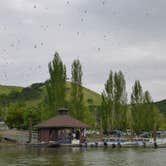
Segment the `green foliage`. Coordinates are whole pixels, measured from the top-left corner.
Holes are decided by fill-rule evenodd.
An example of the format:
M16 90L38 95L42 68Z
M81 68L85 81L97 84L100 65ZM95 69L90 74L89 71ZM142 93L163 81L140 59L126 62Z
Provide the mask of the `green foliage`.
M84 107L83 102L83 96L84 98L83 94L82 81L82 77L83 73L82 72L82 68L79 60L74 60L72 66L72 74L71 91L71 111L73 112L71 112L73 116L80 120L84 119L83 118L83 111Z
M90 126L92 127L90 128L95 128L95 122L94 124L95 120L95 117L93 113L94 112L92 112L86 107L84 107L83 111L82 115L83 113L82 117L82 121L89 125Z
M105 90L102 95L102 110L101 114L104 111L105 113L103 114L107 114L108 117L107 122L104 123L107 123L108 129L106 130L110 130L113 129L114 125L114 120L115 122L114 118L115 114L114 103L114 75L112 71L110 71L108 79L105 84ZM105 131L106 134L109 131ZM106 113L104 110L104 109L106 109Z
M30 96L27 92L25 95L22 95L22 89L25 89L20 87L21 90L19 92L13 91L12 92L12 87L10 88L11 90L9 94L6 94L0 95L0 114L5 114L6 110L5 112L7 106L13 103L25 103L26 107L36 107L36 108L41 104L39 103L44 103L44 105L47 105L48 103L48 97L46 87L49 81L47 81L43 83L35 83L30 86L30 88L35 89L37 90L31 90L36 94L30 94ZM95 105L99 106L101 103L101 96L97 93L91 90L84 87L82 87L83 94L84 96L83 101L83 105L87 106L88 107L90 105ZM71 82L66 82L66 101L69 103L71 100ZM15 96L10 94L10 93L16 92L19 97L11 98L11 96ZM93 104L90 103L88 99L93 100ZM0 90L0 94L2 94L1 92ZM38 92L36 93L35 91L36 91ZM40 95L35 95L38 94ZM32 97L35 96L37 97Z
M7 108L5 107L0 107L0 117L4 119L6 119L7 112Z
M9 126L13 128L28 128L29 121L31 118L33 126L41 120L45 120L55 115L56 110L60 107L69 107L73 116L89 124L91 127L98 128L102 127L104 134L114 129L126 130L128 127L138 133L143 130L149 131L154 129L152 128L156 123L158 128L164 128L165 126L163 115L162 115L154 104L148 91L143 92L140 82L136 80L132 89L131 100L131 104L127 106L126 82L122 72L121 71L113 73L111 70L109 76L105 84L105 89L101 96L98 94L82 86L82 67L79 60L74 60L72 66L72 82L66 82L66 68L58 54L59 53L55 53L53 61L49 63L49 69L50 79L43 83L36 83L24 88L4 86L0 86L0 116L4 118ZM156 104L164 112L166 107L165 100Z
M46 120L54 116L56 114L51 110L50 110L49 106L47 104L43 103L41 103L40 105L39 103L38 109L40 110L41 120Z
M137 133L141 132L142 131L152 131L154 127L155 123L159 129L160 128L164 122L164 120L163 116L159 111L153 102L149 92L147 91L146 90L144 94L141 85L139 81L135 81L135 84L134 84L131 96L131 106L133 121L133 130Z
M10 104L6 109L7 113L6 117L6 121L7 125L11 128L26 129L28 129L29 125L29 121L31 118L32 122L32 125L34 125L41 121L41 112L39 108L35 108L31 107L27 108L24 104L14 103L16 104Z
M32 86L24 88L19 92L20 91L14 91L14 90L12 91L8 94L4 94L0 95L0 105L3 105L4 106L9 104L12 103L20 101L21 102L34 99L40 98L41 94L41 90L40 87L34 86L36 84L32 84Z
M114 77L114 98L113 102L114 106L114 117L112 117L116 120L114 122L114 126L116 129L120 129L122 130L126 129L126 119L127 103L127 99L126 84L124 76L122 72L121 71L117 72L119 73L115 72Z
M66 68L61 59L58 53L55 53L53 61L49 63L49 69L50 79L47 83L46 86L48 98L48 102L50 109L56 113L57 109L65 106L66 88Z
M155 104L159 109L161 112L161 114L162 112L165 117L166 119L166 100L161 100L163 101L156 102Z
M23 127L24 120L23 117L24 111L23 107L19 106L21 105L16 104L12 104L8 107L8 111L7 115L6 120L7 125L11 128L17 128L19 129Z
M33 92L38 91L36 92L41 94L40 95L36 95L36 97L37 98L33 97L35 94L30 94L30 97L28 93L27 92L23 98L22 91L24 88L19 92L17 92L20 97L14 98L11 99L11 96L15 96L10 94L11 92L7 95L4 95L5 97L3 101L0 94L0 116L4 119L6 120L9 112L10 114L9 107L11 110L11 105L17 105L19 109L19 106L26 111L27 110L30 108L31 110L32 106L38 113L38 117L39 115L41 120L46 120L55 115L54 113L55 112L51 110L48 104L48 96L46 100L46 95L47 97L46 85L47 85L49 81L44 82L46 83L37 83L33 84L28 88L32 88L33 90L32 89ZM92 126L94 126L94 123L98 123L93 120L94 119L96 119L95 117L95 113L96 114L94 109L87 109L93 106L98 107L100 106L101 98L100 100L100 95L97 93L84 87L82 87L83 95L84 93L83 104L84 108L82 109L83 111L83 121L86 122ZM66 85L68 89L67 92L66 99L68 103L68 107L69 106L71 99L71 84L70 82L66 82ZM20 126L22 126L22 128L27 128L28 121L27 119L27 122L22 122L24 123ZM98 118L99 120L99 115L97 114L97 120ZM25 121L25 118L23 116L24 121ZM86 113L87 111L87 117L86 115L85 111ZM90 102L87 100L90 99Z
M136 80L132 89L131 100L131 107L132 111L133 123L133 130L138 133L141 131L142 119L143 113L142 115L143 109L143 92L142 87L139 81L137 79L137 82Z
M101 109L102 109L100 117L101 117L101 122L103 133L106 134L109 132L110 120L110 109L108 103L109 102L108 98L105 93L104 91L102 94L102 100Z
M139 80L136 80L132 89L131 99L131 103L134 104L139 104L143 102L143 92L142 87Z
M28 129L29 125L29 121L31 120L32 121L32 125L35 125L41 121L41 113L38 109L34 108L27 108L24 112L23 114L24 126L25 129Z
M145 117L144 115L145 121L144 119L145 124L144 126L144 130L148 131L153 130L154 126L155 123L157 126L157 128L159 128L163 125L164 121L164 117L160 112L158 108L157 108L153 102L149 92L147 91L145 91L144 96L144 111Z
M0 132L0 143L2 140L2 134Z
M5 95L9 94L12 90L13 91L20 92L22 89L22 87L14 86L12 86L0 85L0 95L4 94Z
M112 129L119 129L123 130L126 129L127 123L127 100L126 85L123 73L120 71L117 73L116 71L114 75L112 71L110 71L110 73L105 85L105 90L102 94L102 109L101 113L102 123L102 127L105 133L109 132Z

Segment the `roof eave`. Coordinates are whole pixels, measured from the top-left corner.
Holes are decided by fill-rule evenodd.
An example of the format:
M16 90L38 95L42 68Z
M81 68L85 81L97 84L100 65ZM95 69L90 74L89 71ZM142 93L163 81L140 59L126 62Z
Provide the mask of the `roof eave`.
M91 127L89 126L41 126L37 125L32 127L40 129L42 128L46 128L44 129L49 128L86 128L87 129Z

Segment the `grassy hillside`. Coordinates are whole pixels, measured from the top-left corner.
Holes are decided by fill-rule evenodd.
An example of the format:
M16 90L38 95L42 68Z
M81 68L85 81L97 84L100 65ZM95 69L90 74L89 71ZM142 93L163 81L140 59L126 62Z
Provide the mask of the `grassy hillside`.
M8 94L12 91L16 91L19 92L24 88L16 86L12 86L0 85L0 95L3 94Z
M99 94L87 88L83 87L84 98L84 102L86 105L90 103L96 105L100 105L101 101L101 98ZM67 100L71 99L70 98L71 87L71 83L69 82L67 82L67 89L68 91L67 96Z
M166 99L155 103L160 110L165 116L166 118Z
M35 83L28 87L23 88L23 87L10 86L6 86L0 85L0 104L4 104L13 102L17 102L22 101L28 106L36 106L40 103L44 101L46 94L46 88L45 83ZM100 95L97 93L87 88L83 87L84 99L84 104L87 105L100 105L101 99ZM70 100L71 84L70 82L67 82L67 101L69 101Z
M27 106L36 106L40 103L43 102L46 95L46 88L45 83L35 83L30 86L25 88L16 86L10 86L0 85L0 104L4 103L8 100L10 104L11 101L14 102L24 101L25 102ZM101 101L101 98L99 94L87 88L83 87L84 99L84 104L87 105L100 105ZM166 118L166 100L163 100L155 103L160 110L165 116ZM68 102L70 100L71 84L70 82L67 82L67 98Z

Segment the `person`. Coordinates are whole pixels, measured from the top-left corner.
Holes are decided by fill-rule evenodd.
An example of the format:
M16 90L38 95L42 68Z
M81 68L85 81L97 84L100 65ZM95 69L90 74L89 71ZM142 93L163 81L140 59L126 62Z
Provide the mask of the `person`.
M75 139L76 137L75 131L74 133L73 131L72 136L73 138L71 139Z
M80 139L80 131L78 130L77 129L75 138L78 140Z
M71 144L72 141L72 136L73 138L72 133L73 132L69 132L68 137L69 135L69 141Z
M121 132L119 130L118 132L117 136L118 134L117 144L120 149L121 147L121 142L120 138L121 136Z
M146 147L146 143L144 139L143 140L143 147L145 148Z
M154 141L154 148L157 148L158 147L156 141Z

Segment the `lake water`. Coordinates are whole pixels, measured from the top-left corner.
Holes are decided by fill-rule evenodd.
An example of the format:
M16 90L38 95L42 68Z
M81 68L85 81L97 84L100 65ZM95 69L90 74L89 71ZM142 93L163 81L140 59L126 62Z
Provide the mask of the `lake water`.
M10 147L0 147L0 166L108 166L146 166L166 166L166 149L145 149L141 148L133 149L121 148L123 149L100 148L56 148L41 149L37 148L27 148L19 146L14 146Z

